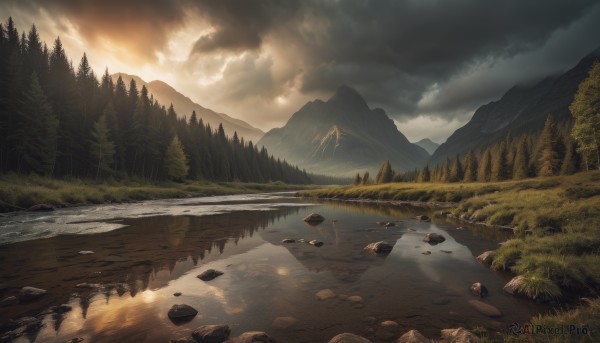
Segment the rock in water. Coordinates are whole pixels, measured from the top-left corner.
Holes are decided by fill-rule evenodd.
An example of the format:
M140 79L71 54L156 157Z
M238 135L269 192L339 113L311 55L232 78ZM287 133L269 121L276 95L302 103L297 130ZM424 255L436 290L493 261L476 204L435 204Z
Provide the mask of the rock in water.
M329 289L323 289L315 294L317 298L318 298L321 300L325 300L336 297L335 293Z
M486 316L491 317L498 317L502 316L502 313L495 307L491 305L478 300L469 300L469 304L479 312Z
M392 222L388 222L383 225L386 227L391 227L395 226L395 223Z
M486 251L478 256L476 259L480 262L488 266L492 264L495 252L496 251Z
M295 240L293 239L284 239L280 242L285 244L290 243L295 243Z
M441 335L444 342L454 342L475 343L479 343L479 338L471 332L461 327L456 329L447 329L441 330Z
M343 333L335 336L327 343L372 343L371 341L361 336L356 335L351 333Z
M47 293L47 291L43 289L32 287L24 287L20 290L19 295L19 300L22 302L27 302L35 300L43 296Z
M208 281L212 280L221 275L223 275L223 272L212 269L209 269L196 276L200 279L204 281Z
M433 245L444 242L445 241L445 237L436 233L429 233L428 235L427 233L423 239L423 241L424 241Z
M519 294L519 290L521 289L523 283L523 279L522 276L516 276L507 283L503 288L504 291L512 295L516 295Z
M316 246L314 247L319 247L323 246L324 243L316 240L312 240L308 242L311 245Z
M411 330L401 336L396 342L397 343L430 343L430 340L428 339L424 336L417 330ZM460 342L458 341L450 341L453 342Z
M199 327L192 333L192 337L199 343L222 343L228 339L230 333L230 329L228 325L204 325Z
M378 241L380 242L371 243L364 248L364 250L366 250L372 253L380 254L389 253L393 250L393 246L383 241Z
M488 291L486 287L482 284L479 282L477 282L473 284L470 289L473 295L477 296L481 298L488 296Z
M246 332L239 336L235 338L226 341L223 343L276 343L276 341L264 332L256 331L251 332Z
M194 318L199 312L189 305L183 304L174 304L168 312L168 316L172 321L183 322L188 321Z
M310 223L319 223L324 221L325 219L324 217L319 214L315 213L313 213L303 219L305 222Z

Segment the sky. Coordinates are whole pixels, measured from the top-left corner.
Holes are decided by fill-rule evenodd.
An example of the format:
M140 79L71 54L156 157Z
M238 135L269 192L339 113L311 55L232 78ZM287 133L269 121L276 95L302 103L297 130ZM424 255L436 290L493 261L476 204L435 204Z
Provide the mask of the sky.
M507 0L499 1L477 0L369 0L360 1L322 0L265 0L261 1L203 0L0 0L0 11L3 23L12 15L18 29L28 31L34 23L49 46L59 36L75 68L85 51L96 74L121 72L138 75L146 81L162 80L203 106L243 120L263 130L283 126L290 116L309 100L329 98L340 85L348 85L360 92L372 108L383 108L409 140L414 141L427 137L439 143L468 121L479 106L500 98L508 89L517 84L531 84L549 75L561 73L573 66L585 55L600 46L600 2L593 0Z

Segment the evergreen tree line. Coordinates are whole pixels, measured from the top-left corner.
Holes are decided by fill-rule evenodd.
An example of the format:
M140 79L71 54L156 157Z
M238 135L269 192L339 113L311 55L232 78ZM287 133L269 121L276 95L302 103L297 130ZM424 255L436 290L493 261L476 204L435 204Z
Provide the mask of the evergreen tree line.
M195 112L187 119L178 117L172 105L168 109L157 102L144 86L140 90L133 79L127 86L120 77L115 84L106 69L99 82L84 54L76 70L68 59L58 37L50 50L41 40L34 24L28 34L18 32L11 17L5 25L0 24L0 172L34 173L50 176L91 177L102 178L111 177L122 178L134 176L149 180L182 179L201 179L221 181L245 181L249 182L280 181L291 183L309 183L310 179L306 172L270 155L267 151L239 138L236 133L230 138L225 135L222 125L215 129L198 118Z
M593 64L586 79L581 82L569 108L574 120L558 125L549 114L540 134L524 134L513 139L509 133L505 139L477 152L470 151L462 158L458 155L431 169L427 165L419 171L410 171L398 174L393 171L388 161L383 163L374 181L376 183L399 182L405 181L410 182L489 182L543 176L570 175L577 172L595 168L600 170L600 61ZM358 173L354 180L354 185L371 183L368 171L362 177Z
M447 158L443 164L431 169L427 166L418 171L414 170L402 173L394 173L388 161L383 163L373 183L404 182L485 182L527 178L539 176L569 175L586 169L586 165L577 148L577 144L570 134L567 126L559 127L549 115L541 133L537 135L527 134L514 138L509 133L506 138L478 152L470 151L462 158L458 155L451 159ZM367 182L358 173L355 177L354 184L369 184L367 172Z

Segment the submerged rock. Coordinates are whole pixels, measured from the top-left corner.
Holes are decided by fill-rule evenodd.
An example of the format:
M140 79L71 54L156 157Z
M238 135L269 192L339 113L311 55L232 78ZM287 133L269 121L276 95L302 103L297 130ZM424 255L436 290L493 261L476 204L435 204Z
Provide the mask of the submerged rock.
M372 253L380 254L389 253L393 250L393 246L388 243L383 241L378 241L380 242L376 242L368 244L364 249Z
M478 297L482 298L488 296L488 291L486 287L482 284L479 282L475 282L470 288L472 294Z
M324 245L324 243L320 241L314 240L312 240L308 242L309 244L314 246L316 247L320 247Z
M10 296L5 298L0 301L0 306L7 306L15 304L17 302L17 298L14 296Z
M43 296L47 293L47 291L43 289L32 287L27 286L22 288L19 293L19 300L22 302L26 302L35 300Z
M396 342L397 343L430 343L430 340L428 339L424 336L417 330L410 330L401 336Z
M285 244L289 243L293 243L297 242L293 239L284 239L280 242Z
M192 337L199 343L221 343L228 339L231 330L228 325L204 325L199 327L192 333Z
M174 304L168 312L168 316L171 320L176 321L183 321L190 320L195 317L198 313L198 311L192 307L188 305L184 304Z
M327 343L372 343L371 341L361 336L356 335L351 333L343 333L335 336Z
M315 213L312 213L303 219L305 222L310 223L319 223L324 221L325 219L324 217L319 214Z
M383 225L386 227L392 227L396 226L396 224L392 222L388 222Z
M200 279L204 281L209 281L214 279L219 276L224 274L223 272L213 269L209 269L196 276Z
M498 309L492 305L483 302L478 300L469 300L469 304L475 309L482 314L489 317L498 317L502 316L502 314L499 309Z
M441 335L444 342L450 342L471 343L477 343L481 340L476 335L469 331L461 327L455 329L447 329L441 330Z
M266 333L259 331L254 331L252 332L246 332L235 338L226 341L223 343L275 343L277 342Z
M346 298L346 300L347 300L354 303L359 303L363 302L364 299L360 296L356 295L354 295Z
M487 251L485 252L484 252L478 256L477 256L476 260L486 265L490 266L492 263L494 258L495 252L496 251Z
M173 295L177 297L182 295L182 293L180 292L175 292Z
M439 234L435 233L429 233L428 235L427 233L423 239L423 241L424 241L433 245L444 242L445 241L445 237Z
M336 297L335 293L329 289L323 289L315 294L316 297L320 300L325 300Z

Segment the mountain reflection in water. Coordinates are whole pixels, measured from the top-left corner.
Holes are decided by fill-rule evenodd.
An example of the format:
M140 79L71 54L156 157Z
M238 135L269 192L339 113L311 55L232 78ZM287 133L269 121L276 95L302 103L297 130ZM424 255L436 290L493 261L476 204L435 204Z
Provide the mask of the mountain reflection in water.
M507 237L505 233L471 228L456 231L456 226L446 222L422 223L413 219L419 212L413 208L375 204L326 202L318 206L303 207L300 203L278 206L272 197L267 197L264 204L276 208L268 211L243 210L211 215L167 215L117 219L125 228L91 235L65 235L4 245L0 251L0 276L10 287L3 297L23 286L34 286L48 290L48 295L35 302L0 308L0 318L5 328L8 320L34 314L52 305L67 303L74 309L61 315L50 313L42 315L44 327L18 338L14 342L61 342L77 337L89 342L154 342L189 336L196 327L207 324L229 324L232 337L246 331L266 331L279 342L323 342L343 331L360 334L376 342L375 329L365 318L374 317L377 321L394 320L402 326L397 335L415 328L432 338L439 337L439 329L460 326L471 328L479 326L498 331L514 321L523 321L547 309L504 294L501 289L506 280L475 262L473 255L497 247L497 243ZM467 304L473 297L468 288L475 281L483 282L490 291L490 297L484 300L502 310L503 317L494 319L481 315ZM191 322L176 325L168 319L167 313L172 304L188 304L200 312ZM368 243L383 240L395 245L388 256L374 256L362 251ZM425 233L438 233L447 237L444 243L433 246L421 241ZM311 212L321 213L327 220L316 226L307 225L301 219ZM208 268L224 271L223 275L211 281L201 281L196 276ZM298 321L287 329L272 327L276 317L293 317ZM322 248L302 243L280 243L286 238L324 241ZM334 298L321 301L314 294L328 288L335 294ZM187 202L186 206L205 206L216 202L204 201ZM230 204L243 204L245 199L224 199ZM385 228L376 221L393 222L395 226ZM361 301L349 301L348 296L360 296ZM79 255L80 250L92 250L93 254ZM261 199L251 198L251 203L260 204ZM181 206L174 200L171 206Z

